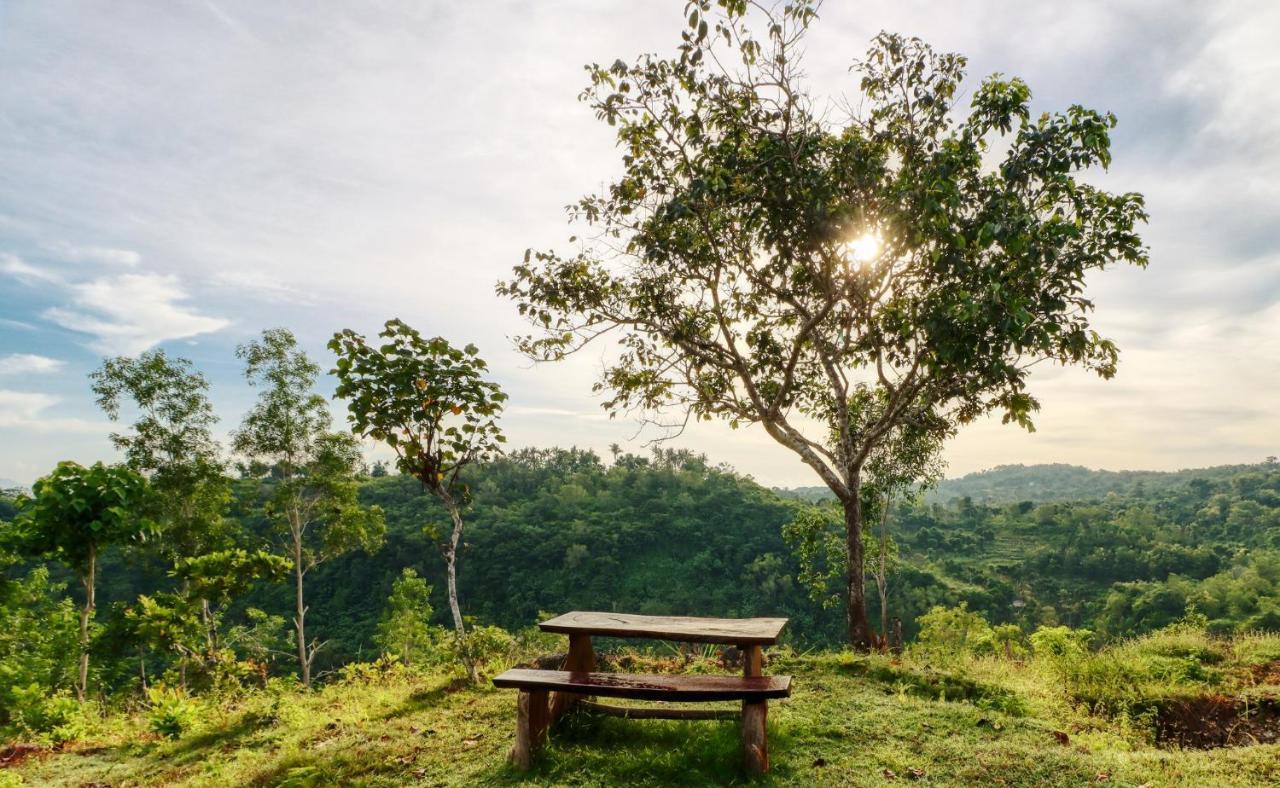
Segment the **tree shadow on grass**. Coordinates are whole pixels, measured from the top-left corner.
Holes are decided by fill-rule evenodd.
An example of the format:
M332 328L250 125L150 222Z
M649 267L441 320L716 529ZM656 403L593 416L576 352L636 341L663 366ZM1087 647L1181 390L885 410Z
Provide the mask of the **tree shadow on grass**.
M252 712L244 712L232 725L184 737L162 752L156 754L157 759L162 760L169 766L178 766L204 759L209 751L216 749L225 749L231 746L238 748L244 746L243 739L270 728L271 724Z
M416 690L410 694L405 702L387 712L381 719L386 720L391 720L413 715L438 706L450 696L471 686L466 679L451 679L432 687Z

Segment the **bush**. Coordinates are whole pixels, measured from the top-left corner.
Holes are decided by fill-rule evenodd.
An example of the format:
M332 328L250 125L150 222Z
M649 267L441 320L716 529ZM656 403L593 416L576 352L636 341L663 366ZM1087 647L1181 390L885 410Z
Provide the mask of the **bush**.
M914 648L928 658L945 661L965 656L991 654L995 651L995 633L980 613L968 610L966 602L952 608L936 606L916 621L920 628Z
M1089 641L1092 637L1092 631L1081 629L1074 629L1064 626L1049 627L1041 626L1030 636L1033 651L1036 656L1057 659L1069 659L1079 657L1087 653Z
M171 739L177 739L193 727L199 716L199 709L197 703L191 699L179 688L168 688L163 685L158 685L149 689L147 693L149 708L147 715L150 730Z
M450 641L460 662L464 656L469 656L480 670L487 667L502 668L516 661L518 657L517 641L510 633L496 626L473 625L467 633L465 643L460 643L455 635Z
M344 665L339 669L339 676L342 683L350 685L384 685L402 680L409 673L409 667L394 654L387 654L372 662L355 662Z
M17 728L31 737L59 744L76 739L83 735L86 726L81 704L63 690L51 695L36 682L25 686L12 687L9 694L11 698L10 716Z

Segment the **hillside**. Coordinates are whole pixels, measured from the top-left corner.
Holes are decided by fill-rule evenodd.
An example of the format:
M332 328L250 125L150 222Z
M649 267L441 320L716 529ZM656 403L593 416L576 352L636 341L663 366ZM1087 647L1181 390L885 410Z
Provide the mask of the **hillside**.
M552 742L525 777L504 763L514 730L515 693L489 687L470 688L451 674L370 666L310 694L280 686L191 705L195 722L173 742L153 733L154 713L118 716L95 722L82 740L58 754L42 748L9 751L10 769L0 768L0 785L80 786L85 785L448 785L718 785L744 782L739 765L736 723L570 718L553 731ZM884 785L899 780L931 785L1073 786L1103 782L1123 786L1250 786L1280 780L1280 743L1218 748L1171 748L1167 735L1203 745L1224 733L1212 720L1188 729L1180 693L1224 690L1227 672L1261 659L1280 659L1280 644L1273 640L1238 643L1232 653L1190 660L1220 676L1163 681L1147 703L1158 711L1156 724L1089 712L1062 693L1062 668L1052 661L947 656L942 669L913 654L901 661L836 653L800 656L786 649L772 651L768 671L794 675L793 697L772 703L769 713L772 770L761 785ZM1272 742L1280 735L1280 712L1273 688L1251 683L1251 716L1218 718ZM1186 632L1151 641L1125 657L1134 671L1188 640L1211 652L1222 647ZM699 655L689 661L640 655L645 670L724 670Z

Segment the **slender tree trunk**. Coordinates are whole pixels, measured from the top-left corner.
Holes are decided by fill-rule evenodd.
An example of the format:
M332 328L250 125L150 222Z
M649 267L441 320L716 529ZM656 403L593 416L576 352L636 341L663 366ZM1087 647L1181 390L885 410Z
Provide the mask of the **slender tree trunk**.
M308 652L305 627L305 617L307 610L304 600L304 573L301 531L295 526L292 527L294 574L295 578L295 626L300 667L304 686L310 687L311 681L310 669L311 663Z
M95 610L96 572L96 547L90 546L86 573L83 577L83 582L85 593L85 601L81 611L80 620L80 652L78 682L76 688L77 701L84 702L86 698L89 661L89 647L90 643L89 626Z
M855 651L866 652L870 650L870 628L866 609L864 552L862 538L862 527L861 487L859 473L855 471L849 474L849 497L843 503L845 514L847 559L846 571L847 577L847 632L850 645Z
M463 530L463 522L459 507L450 495L446 494L443 499L452 519L452 532L444 552L447 571L447 585L450 608L462 655L462 660L472 683L479 683L479 677L474 657L471 653L458 598L456 563L458 550Z
M880 624L882 640L886 647L889 642L889 618L887 608L887 576L888 566L887 562L888 540L887 522L889 515L890 498L886 496L883 502L879 526L879 546L878 567L876 573L876 581L880 604Z
M144 694L148 691L148 680L146 668L144 648L140 645L138 649L140 671L141 687Z
M205 630L207 646L210 655L216 652L218 645L217 632L209 602L207 599L201 599L201 618Z

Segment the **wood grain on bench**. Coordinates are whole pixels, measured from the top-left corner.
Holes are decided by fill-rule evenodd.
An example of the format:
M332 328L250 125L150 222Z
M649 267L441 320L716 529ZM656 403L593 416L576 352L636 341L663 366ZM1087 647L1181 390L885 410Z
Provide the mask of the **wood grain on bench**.
M726 619L670 616L654 616L586 611L573 611L538 624L543 631L570 634L598 635L635 638L649 638L678 641L746 645L768 645L776 642L787 623L785 618Z
M556 690L588 695L663 701L763 700L790 696L790 676L758 676L744 677L713 675L616 674L610 673L511 669L493 679L494 686L519 688L526 690Z

